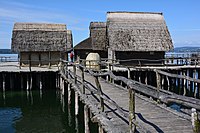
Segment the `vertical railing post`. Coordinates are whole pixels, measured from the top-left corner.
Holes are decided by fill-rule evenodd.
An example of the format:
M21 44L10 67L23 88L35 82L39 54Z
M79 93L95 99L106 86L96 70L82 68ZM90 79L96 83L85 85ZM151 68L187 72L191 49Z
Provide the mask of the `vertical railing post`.
M133 124L133 120L135 120L135 91L129 86L128 85L129 95L129 127L130 133L134 133L135 131L135 127L136 129L134 122Z
M96 78L95 76L95 81L97 89L98 89L98 93L100 100L101 112L104 112L104 101L102 97L101 97L103 94L103 92L102 92L100 83L97 76Z
M77 65L73 64L74 77L74 83L76 84L77 83L76 70L76 66Z
M194 133L199 133L200 131L200 123L198 119L198 115L196 110L197 109L193 108L190 110L192 111L191 116L191 118L193 130Z
M82 93L85 94L85 90L84 81L84 69L85 68L81 67L81 71L82 83Z

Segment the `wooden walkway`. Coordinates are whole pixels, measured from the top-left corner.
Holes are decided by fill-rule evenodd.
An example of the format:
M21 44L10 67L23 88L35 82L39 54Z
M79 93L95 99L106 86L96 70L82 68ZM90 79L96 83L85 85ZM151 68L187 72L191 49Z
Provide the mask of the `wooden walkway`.
M136 123L137 123L143 127L141 128L136 128L138 132L150 132L154 133L156 132L163 133L161 132L172 133L179 133L183 132L184 133L188 133L193 132L192 127L191 119L189 115L184 115L161 104L156 104L158 103L154 101L149 98L146 97L136 93L135 100ZM79 94L81 100L85 102L89 107L96 116L98 120L99 121L106 132L129 132L129 127L128 123L129 117L129 99L128 90L120 86L113 84L109 83L105 80L101 78L100 78L99 82L100 82L102 90L105 96L112 100L123 110L124 114L123 114L117 110L117 108L112 105L108 102L105 101L106 107L105 105L105 110L103 115L105 118L103 119L99 117L101 117L98 113L99 104L95 98L92 95L90 91L86 91L87 99L91 102L87 102L86 99ZM85 73L85 81L87 81L87 85L93 87L91 86L96 86L94 77L87 73ZM77 71L77 75L81 77L81 73L78 69ZM98 109L93 109L96 107ZM123 115L126 114L128 115Z

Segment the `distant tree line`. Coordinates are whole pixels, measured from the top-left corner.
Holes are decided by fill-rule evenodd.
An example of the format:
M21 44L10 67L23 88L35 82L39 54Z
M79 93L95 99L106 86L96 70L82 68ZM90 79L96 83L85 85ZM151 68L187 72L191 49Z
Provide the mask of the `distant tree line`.
M11 49L0 49L0 54L17 54L13 52L12 53Z

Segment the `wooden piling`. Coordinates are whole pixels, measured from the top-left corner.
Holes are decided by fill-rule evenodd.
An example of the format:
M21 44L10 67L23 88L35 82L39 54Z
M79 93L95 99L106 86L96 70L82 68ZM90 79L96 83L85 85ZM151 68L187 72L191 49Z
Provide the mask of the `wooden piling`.
M104 131L101 125L99 123L99 133L104 133Z
M81 67L81 71L82 81L82 93L85 94L85 90L84 81L84 69L85 68Z
M74 82L76 85L77 82L76 71L76 67L77 66L73 65L74 78Z
M195 82L194 85L194 96L196 99L197 95L198 90L196 89L198 89L197 86L197 82ZM197 79L197 71L198 70L194 69L194 78Z
M128 79L131 79L131 73L130 68L127 68L128 75Z
M187 82L185 78L184 77L183 85L184 83L183 87L184 85L184 90L183 95L185 96L187 93L186 86L187 88ZM182 73L184 74L182 75L186 76L187 71L186 71Z
M170 77L166 76L167 84L167 90L170 91L170 85L169 78Z
M28 89L32 90L33 84L32 85L33 79L32 74L30 74L30 88Z
M29 74L27 72L27 79L26 90L29 90L30 86L29 88Z
M157 83L157 89L159 90L161 88L160 81L160 75L157 71L156 73L156 77Z
M75 92L75 114L77 117L79 108L78 101L78 92Z
M135 128L136 128L134 124L133 125L133 121L135 118L135 91L128 86L129 94L129 127L130 133L134 133L135 132Z
M162 77L162 81L161 84L162 82L161 89L164 89L164 75L160 77Z
M89 126L89 119L88 106L86 105L84 105L84 121L85 129L85 133L90 133Z
M145 74L145 84L148 85L148 70Z
M5 74L1 75L3 76L3 92L5 92L6 87Z
M95 76L95 80L96 86L98 90L98 95L99 95L101 110L100 108L101 112L104 112L104 101L102 97L101 97L103 94L103 92L102 92L100 83L97 76L96 78Z
M68 105L71 105L71 84L68 84L69 88L68 86Z
M39 79L39 87L41 91L43 87L42 82L42 74L40 72Z
M19 86L21 86L21 90L25 89L24 88L24 82L22 72L20 76L20 81L21 85Z

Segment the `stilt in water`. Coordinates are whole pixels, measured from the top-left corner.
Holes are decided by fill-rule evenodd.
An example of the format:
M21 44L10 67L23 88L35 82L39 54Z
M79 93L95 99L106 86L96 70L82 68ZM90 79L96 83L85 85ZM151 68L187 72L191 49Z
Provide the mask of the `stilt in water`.
M71 84L68 84L69 88L68 86L68 105L71 105Z
M39 87L41 91L43 87L42 82L42 74L40 72L39 79Z
M78 92L75 92L75 114L77 117L79 108L78 101Z
M29 90L30 89L29 84L29 74L27 72L27 82L26 86L27 84L26 89Z
M24 88L24 82L22 72L20 78L21 85L19 86L21 86L21 90L25 89Z
M5 82L5 75L3 73L2 77L3 75L3 92L5 92L6 83Z
M89 116L88 109L87 105L84 105L84 121L85 125L84 123L85 127L85 133L90 133L89 126Z

